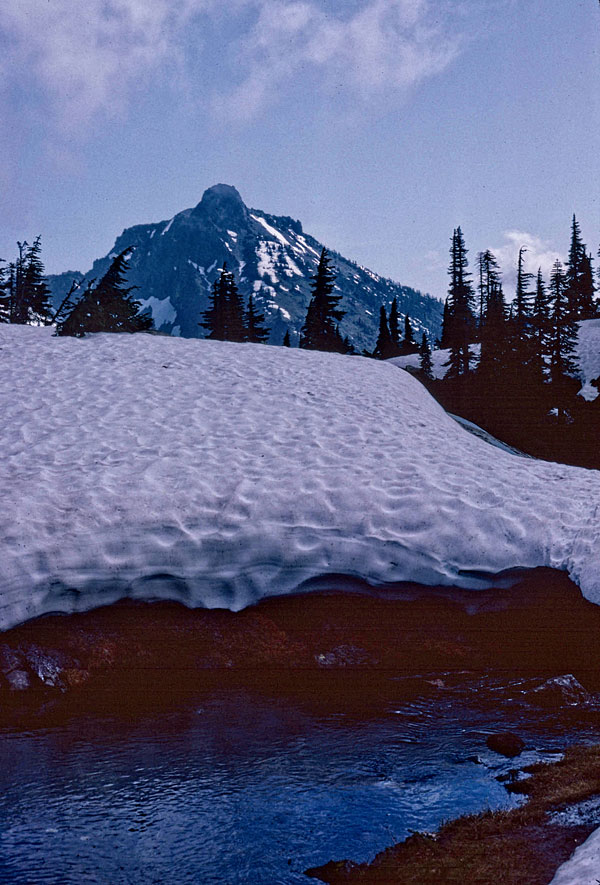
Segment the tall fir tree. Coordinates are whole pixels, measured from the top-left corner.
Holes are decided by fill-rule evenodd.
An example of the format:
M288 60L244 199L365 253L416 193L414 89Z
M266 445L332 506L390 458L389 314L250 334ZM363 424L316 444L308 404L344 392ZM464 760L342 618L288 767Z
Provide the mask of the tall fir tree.
M254 343L265 343L269 336L269 331L264 325L264 314L260 313L255 306L253 296L249 295L245 319L246 337L246 341Z
M499 274L494 269L494 275L486 289L485 310L480 329L481 352L478 368L478 374L483 383L494 387L503 382L502 376L507 368L507 310Z
M247 340L247 332L245 322L243 299L236 285L234 274L228 271L226 274L226 294L224 310L225 340L241 343Z
M284 336L282 344L285 347L291 347L291 345L289 329L287 329Z
M199 325L208 330L208 339L242 342L247 340L247 332L242 299L237 287L233 273L229 271L225 262L223 268L213 284L209 305ZM258 320L260 324L264 318ZM263 315L257 314L257 318Z
M568 307L569 317L573 320L581 319L586 312L586 308L583 302L583 296L581 284L582 270L582 263L586 256L586 248L583 243L579 224L574 213L572 220L570 247L565 272L565 295Z
M395 348L399 350L400 344L399 316L397 298L395 297L392 302L389 317L389 331L392 343Z
M576 372L577 364L575 354L577 339L577 326L572 317L571 306L569 302L568 281L562 264L558 259L553 266L550 281L549 290L551 302L550 355L550 379L555 390L560 393L563 391L567 378Z
M0 323L10 323L10 268L4 261L0 260Z
M14 270L11 274L9 287L10 293L10 322L18 324L45 324L49 322L51 311L50 290L46 281L44 268L41 258L41 237L37 236L31 246L27 242L17 243L19 254L14 265Z
M420 371L424 378L428 380L433 380L433 371L431 350L426 333L424 331L419 349L420 361Z
M519 333L523 332L527 327L531 310L531 293L529 288L533 275L525 271L524 266L524 254L528 247L522 246L519 250L517 269L517 280L515 298L513 304L513 319L517 327Z
M531 319L535 358L540 376L544 379L548 372L550 353L550 297L547 291L540 266L537 273L535 295Z
M395 350L390 333L385 307L381 304L380 308L379 329L378 336L373 354L374 357L380 359L386 359L394 355Z
M146 312L140 312L140 302L135 300L131 293L138 287L126 286L125 282L132 248L130 246L114 258L109 268L97 285L90 283L86 290L69 315L61 322L57 324L56 335L82 337L87 333L104 332L125 332L129 333L147 331L153 328L152 316Z
M327 250L323 247L317 271L313 278L311 299L308 308L300 339L300 347L304 349L340 352L343 343L337 325L346 313L338 306L342 296L334 292L335 287L336 273L333 269Z
M399 349L401 354L409 354L416 353L420 350L415 340L413 331L409 315L405 314L404 331L404 338Z
M449 269L450 281L448 299L448 312L445 331L450 354L445 378L456 378L468 374L473 356L469 346L475 329L475 320L473 310L474 294L468 271L467 251L461 228L459 227L453 232L451 251L451 261Z

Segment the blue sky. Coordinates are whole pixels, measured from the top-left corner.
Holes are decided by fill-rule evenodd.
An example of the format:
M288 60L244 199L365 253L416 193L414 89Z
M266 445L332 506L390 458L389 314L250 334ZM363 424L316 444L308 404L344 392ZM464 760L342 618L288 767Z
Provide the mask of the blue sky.
M236 185L248 205L301 219L306 229L325 243L378 272L442 297L445 293L449 242L454 226L462 225L472 260L481 249L492 248L501 260L509 290L519 245L528 244L531 267L548 266L567 252L571 214L576 211L587 246L596 253L600 239L600 4L593 0L316 0L62 0L6 0L0 20L0 191L3 195L0 229L0 257L13 258L16 240L41 235L47 272L89 268L93 259L107 252L124 226L163 219L198 202L205 188L220 181Z

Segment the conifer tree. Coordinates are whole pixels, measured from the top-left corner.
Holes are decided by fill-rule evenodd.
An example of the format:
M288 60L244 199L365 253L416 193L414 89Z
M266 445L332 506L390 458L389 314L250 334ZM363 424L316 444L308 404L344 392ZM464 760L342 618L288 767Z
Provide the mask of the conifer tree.
M565 274L565 294L570 318L574 320L582 318L587 309L589 310L590 305L584 306L583 302L581 282L582 272L582 263L586 256L586 248L582 241L580 226L573 214L571 233L571 240Z
M486 384L496 387L507 367L507 311L501 283L498 273L494 272L494 276L490 281L489 288L486 292L486 306L480 330L481 351L478 372L480 379Z
M550 354L550 377L554 388L561 392L567 376L575 374L576 369L576 359L574 355L577 338L577 327L572 318L571 309L568 298L568 281L561 262L557 259L553 267L550 282L551 315Z
M373 354L374 357L380 359L386 359L393 355L395 351L390 333L385 307L381 304L380 308L379 331L377 340Z
M243 301L236 284L233 272L226 272L226 295L224 307L225 340L236 342L243 342L247 340L247 331L245 323L244 308Z
M259 343L263 343L269 338L269 330L264 327L264 314L258 312L255 306L253 296L249 296L245 320L246 338L248 342Z
M438 344L439 349L448 349L450 345L450 340L452 320L449 297L447 297L444 302L442 324L442 329Z
M10 268L6 266L5 262L0 259L0 323L10 323Z
M406 313L404 327L404 339L401 344L400 351L403 354L409 354L419 352L419 347L415 340L409 315Z
M531 295L529 287L533 274L524 271L524 254L528 249L523 245L519 250L517 270L517 281L516 292L513 307L513 316L519 335L526 329L531 308Z
M89 283L87 289L65 320L57 324L56 335L82 337L86 334L96 332L137 332L150 330L153 326L152 317L147 313L140 313L140 302L135 300L131 294L136 287L125 285L129 257L132 251L130 246L115 257L106 273L97 284Z
M236 285L233 273L228 270L225 262L219 276L214 281L208 309L203 313L203 320L198 324L209 331L208 338L214 340L223 340L241 342L247 340L247 333L242 299ZM263 315L256 314L258 319ZM260 324L264 318L258 320Z
M535 295L531 319L532 327L532 334L535 344L534 350L539 372L542 378L546 376L548 362L550 354L550 318L549 314L550 304L550 298L545 285L540 267L537 274Z
M579 283L581 304L580 315L580 319L589 319L597 316L598 311L595 296L596 289L594 281L594 276L591 253L585 253L581 262Z
M457 227L453 234L451 251L451 263L449 269L450 280L448 300L448 311L445 332L450 353L446 378L456 378L469 373L472 356L469 345L475 328L473 309L474 293L467 269L468 265L467 253L461 228Z
M18 243L19 254L10 277L9 289L10 293L10 321L17 324L40 323L48 323L51 314L50 291L45 278L44 268L41 258L41 237L37 236L31 246L26 242Z
M431 350L426 333L424 332L419 350L420 358L420 370L422 375L428 380L433 380L433 371L431 354Z
M289 329L287 329L282 342L283 346L287 347L291 347L291 345Z
M199 325L208 331L207 339L215 340L225 340L225 321L224 310L227 286L226 281L226 275L227 266L225 262L223 269L218 277L213 282L208 309L203 313L203 318Z
M314 350L335 351L339 352L341 339L336 326L346 313L338 307L342 296L334 293L336 274L332 268L327 250L323 247L317 271L313 279L311 300L309 304L305 321L301 331L300 348Z
M400 342L399 318L397 299L396 296L392 302L389 317L389 331L392 343L395 348L399 350Z

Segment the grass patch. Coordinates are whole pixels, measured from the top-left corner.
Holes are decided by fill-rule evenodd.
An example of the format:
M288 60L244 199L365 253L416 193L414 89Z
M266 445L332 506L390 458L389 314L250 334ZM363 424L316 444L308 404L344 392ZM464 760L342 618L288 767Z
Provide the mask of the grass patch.
M525 780L509 785L509 790L527 795L527 802L519 808L508 811L487 811L477 815L470 815L445 823L436 834L416 834L381 853L370 864L358 864L348 861L334 862L306 871L308 875L332 885L347 883L376 883L388 885L449 885L489 885L493 882L501 882L505 885L547 885L558 868L593 830L593 826L570 826L549 822L547 813L577 803L600 793L600 745L570 747L560 762L536 764L523 769L530 776Z

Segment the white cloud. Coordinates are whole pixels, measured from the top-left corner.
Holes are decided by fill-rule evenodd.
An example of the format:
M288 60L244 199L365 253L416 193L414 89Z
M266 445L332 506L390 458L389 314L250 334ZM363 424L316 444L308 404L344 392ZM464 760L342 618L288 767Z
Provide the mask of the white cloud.
M246 0L258 13L254 26L242 41L238 58L246 68L246 75L237 88L224 98L220 97L217 104L222 113L243 119L252 116L262 107L276 99L278 91L290 77L317 73L326 84L366 99L385 92L403 92L445 69L458 54L461 40L443 18L441 1L434 5L428 0L365 0L350 14L328 12L322 3L306 0Z
M499 246L491 249L501 267L505 294L508 300L512 299L516 286L518 257L520 248L524 246L527 250L524 254L524 268L526 272L536 275L540 266L546 283L549 279L552 266L557 258L564 262L565 257L552 247L550 243L537 236L527 232L516 230L503 232L503 243ZM475 264L472 269L475 276Z
M204 7L204 0L115 0L87 0L83 3L75 3L71 0L20 0L3 6L0 22L0 37L7 47L0 65L0 72L5 83L32 82L51 100L52 111L64 128L75 130L99 112L110 114L117 112L126 104L131 89L160 64L173 55L180 31L194 14Z
M4 4L0 21L0 88L6 99L15 88L34 105L32 96L42 96L43 111L69 132L77 132L98 115L112 116L126 109L136 90L147 91L150 80L160 73L171 86L185 86L185 93L206 96L206 83L191 83L203 55L201 16L210 16L213 34L222 28L223 52L236 69L233 78L224 77L213 106L222 116L248 120L277 99L290 81L305 79L311 86L370 101L378 95L403 94L427 78L443 71L460 51L471 23L459 12L461 4L447 0L353 0L344 4L326 0L227 0L129 0L16 0ZM468 0L472 4L492 4L500 0ZM186 59L194 62L186 69Z

